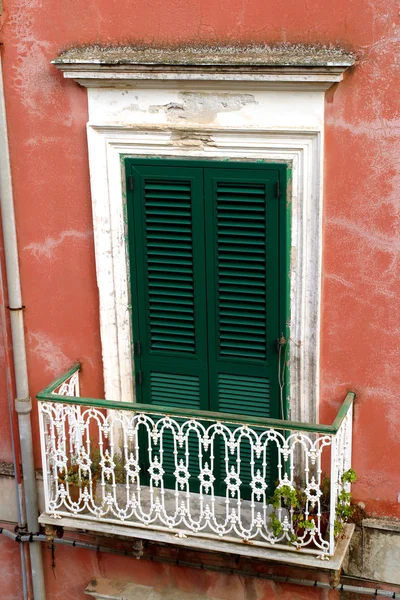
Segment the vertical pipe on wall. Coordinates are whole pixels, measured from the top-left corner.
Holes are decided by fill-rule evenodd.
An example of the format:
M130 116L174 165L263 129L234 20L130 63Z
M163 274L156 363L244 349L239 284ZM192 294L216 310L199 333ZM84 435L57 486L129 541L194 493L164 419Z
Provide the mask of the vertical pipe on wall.
M38 498L33 456L33 446L30 413L32 409L32 404L29 392L21 292L15 218L10 167L6 117L1 60L0 56L0 201L6 268L9 304L11 309L10 313L16 392L15 406L18 417L21 456L27 523L29 531L34 532L39 531L38 514ZM41 548L31 543L30 550L33 589L35 600L45 600L44 577Z
M13 388L11 374L11 363L9 353L9 348L6 316L5 307L5 298L3 276L2 267L0 263L0 327L2 331L2 335L4 346L5 363L6 373L7 396L11 436L11 443L14 469L15 487L15 495L17 504L18 526L23 529L26 525L25 509L24 511L20 495L20 481L16 447L15 440L12 403L13 399ZM26 570L25 549L21 543L20 548L20 552L22 573L23 593L24 600L28 598L27 574Z

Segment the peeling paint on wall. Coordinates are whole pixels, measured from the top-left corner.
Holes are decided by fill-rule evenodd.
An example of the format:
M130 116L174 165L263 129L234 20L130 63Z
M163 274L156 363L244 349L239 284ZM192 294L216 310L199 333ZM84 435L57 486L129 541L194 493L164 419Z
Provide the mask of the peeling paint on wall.
M23 248L30 253L37 259L47 258L46 259L54 258L54 253L57 248L64 243L65 240L71 240L75 243L80 240L85 240L93 238L93 232L84 232L73 230L68 230L63 232L57 237L48 237L42 242L32 242Z
M54 376L56 376L68 367L69 367L72 361L61 349L55 340L49 335L45 333L29 331L28 340L32 352L40 361L44 370Z
M212 123L220 112L227 112L238 111L250 104L257 104L254 96L250 94L220 94L185 92L180 92L178 102L171 102L165 105L154 105L149 107L149 113L164 112L167 116L168 121L173 122L181 122L185 120L193 121L195 120L199 123Z
M51 76L47 67L46 52L51 45L49 41L37 37L35 30L36 20L43 17L43 2L34 0L20 0L9 14L8 25L13 31L15 41L17 61L13 66L14 74L12 81L12 85L17 92L24 108L33 116L43 116L43 108L52 104L52 96L59 86L58 81Z

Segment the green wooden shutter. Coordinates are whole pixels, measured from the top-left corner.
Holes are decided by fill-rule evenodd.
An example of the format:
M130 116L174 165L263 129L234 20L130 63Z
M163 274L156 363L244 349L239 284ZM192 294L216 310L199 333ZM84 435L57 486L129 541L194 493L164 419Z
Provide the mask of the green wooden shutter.
M280 221L276 187L280 171L256 165L206 166L205 162L187 166L168 161L149 162L128 160L128 175L132 175L133 191L128 191L128 212L134 330L134 342L141 341L141 355L135 357L136 370L141 372L142 384L137 386L138 402L268 417L279 418L276 341L280 334L279 315L280 278L279 265ZM174 485L174 466L172 438L165 434L163 465L168 474L170 486ZM244 439L241 445L241 478L247 488L251 478L250 447ZM219 453L215 473L221 484L219 493L224 493L224 477L236 459ZM190 470L195 476L198 472L198 440L190 441ZM275 474L272 467L276 462L271 448L266 478L270 486ZM256 461L252 469L261 467Z
M252 170L205 169L207 274L208 292L208 328L210 409L216 411L279 418L276 341L279 336L279 204L276 194L279 172L271 170L260 171ZM246 485L251 480L250 445L243 439L240 455L241 459L240 478ZM220 478L222 482L236 457L232 456L229 462L224 453L221 457L221 469ZM275 461L270 457L267 475L270 484L273 474L272 465ZM261 463L253 465L255 470L262 469Z
M204 215L202 170L194 168L178 168L133 166L132 170L133 182L132 207L133 243L131 243L132 276L136 282L138 310L132 309L136 319L134 326L134 338L136 343L140 341L140 360L136 360L136 366L140 368L141 385L137 385L137 397L140 402L194 409L208 409L208 380L206 334L205 262L204 251ZM173 485L174 460L172 436L166 430L164 437L163 467ZM191 450L190 467L192 472L197 472L198 443L194 436L190 441ZM181 455L176 457L185 461L184 448Z

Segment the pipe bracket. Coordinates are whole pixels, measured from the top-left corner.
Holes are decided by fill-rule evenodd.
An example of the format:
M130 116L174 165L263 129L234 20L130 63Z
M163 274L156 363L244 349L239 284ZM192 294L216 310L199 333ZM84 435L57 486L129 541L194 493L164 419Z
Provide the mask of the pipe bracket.
M30 396L25 397L27 398L16 398L15 401L15 409L18 414L29 414L32 410L32 400Z

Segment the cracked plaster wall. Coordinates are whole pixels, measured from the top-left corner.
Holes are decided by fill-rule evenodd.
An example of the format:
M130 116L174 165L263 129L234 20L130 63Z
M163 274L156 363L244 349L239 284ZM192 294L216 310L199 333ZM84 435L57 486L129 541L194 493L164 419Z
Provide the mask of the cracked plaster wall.
M95 275L85 124L88 118L86 91L72 82L65 81L49 61L65 46L95 42L113 44L129 40L148 43L267 42L335 43L357 53L358 65L326 94L323 294L322 298L321 419L330 422L348 387L358 392L355 419L353 464L360 478L353 491L370 514L400 516L400 428L400 343L400 272L400 203L399 8L396 0L338 0L333 4L327 0L219 0L136 1L77 0L73 3L54 0L6 0L0 20L0 31L16 211L28 347L28 359L32 396L65 366L79 357L85 362L84 384L87 395L102 395L97 285ZM271 591L221 591L221 598L269 599ZM171 99L170 119L180 119L180 105L193 106L190 92L183 98ZM56 584L49 566L48 585L54 590L77 559L65 560ZM93 575L94 554L82 556L83 575L86 584ZM108 558L95 568L122 572L121 564ZM1 429L1 458L9 458L9 436ZM299 589L280 589L280 599L303 598ZM2 540L7 554L17 565L16 550ZM206 102L200 109L206 120L214 110ZM255 106L244 101L240 109L243 114ZM1 411L5 407L3 378L1 382ZM38 439L37 418L33 411L34 437ZM157 118L159 101L151 100ZM229 107L219 118L229 119ZM64 598L79 597L68 590ZM39 446L35 460L39 464Z

